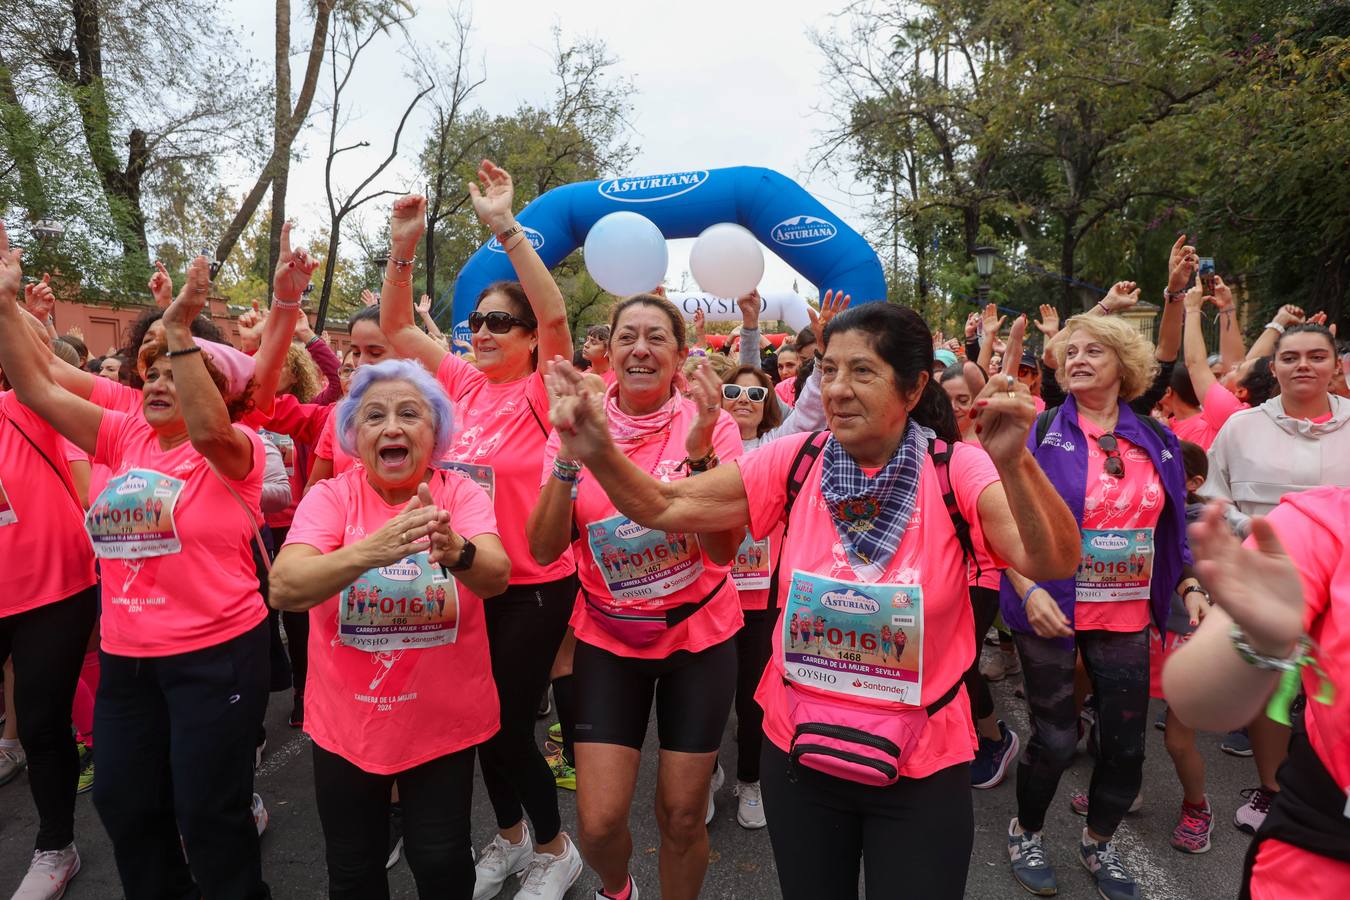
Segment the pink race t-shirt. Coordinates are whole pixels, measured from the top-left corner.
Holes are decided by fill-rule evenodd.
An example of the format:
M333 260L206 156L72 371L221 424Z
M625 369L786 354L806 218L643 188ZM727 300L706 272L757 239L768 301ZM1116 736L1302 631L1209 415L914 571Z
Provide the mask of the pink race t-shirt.
M1117 452L1124 464L1124 478L1115 478L1104 471L1107 455L1096 443L1105 431L1085 416L1078 416L1088 447L1087 489L1081 526L1083 547L1074 610L1074 627L1078 631L1097 630L1128 632L1143 630L1150 622L1149 584L1153 563L1153 536L1166 499L1161 481L1146 451L1117 435ZM1087 599L1124 591L1143 595L1138 599L1100 601ZM1094 538L1104 547L1123 539L1131 543L1126 549L1093 547ZM1128 571L1112 577L1109 566L1127 567Z
M77 500L65 452L70 445L48 423L27 407L11 392L0 393L0 561L0 618L16 615L69 597L95 584L92 549L83 531L83 509Z
M1287 495L1267 517L1301 577L1305 601L1304 628L1317 645L1317 659L1330 681L1342 690L1350 675L1350 545L1346 538L1346 523L1350 521L1350 489L1324 487ZM1281 900L1288 897L1333 897L1350 891L1350 865L1273 839L1262 842L1253 871L1251 887L1253 900ZM1303 687L1309 698L1305 711L1305 723L1312 748L1337 785L1350 790L1350 709L1339 697L1329 706L1311 700L1321 689L1316 675L1309 666L1303 670ZM1246 546L1255 546L1250 537Z
M1208 451L1223 426L1234 413L1250 408L1248 404L1242 403L1227 389L1217 382L1213 382L1207 390L1202 402L1201 411L1195 415L1181 420L1174 419L1169 423L1178 438L1194 443Z
M143 392L107 378L96 377L89 397L89 401L108 410L119 412L134 417L142 417ZM107 467L91 460L89 499L96 497L103 490L112 474Z
M778 398L790 408L795 406L795 398L793 389L795 381L795 378L780 380L775 387L775 393Z
M361 467L361 462L344 451L336 438L337 404L330 408L327 421L323 427L314 450L314 457L332 462L332 473L329 477L334 477L354 468Z
M908 637L916 625L908 626L902 665L918 680L918 704L906 704L873 697L835 695L832 699L844 705L900 709L933 703L960 681L975 655L972 615L962 551L944 503L933 461L925 458L915 510L893 558L876 584L909 586L920 593L916 639ZM869 588L853 571L821 493L822 463L818 461L806 478L790 514L779 575L779 596L784 600L773 638L773 652L755 696L765 713L764 732L781 750L788 751L793 733L785 682L785 616L790 614L793 573ZM786 504L786 480L789 466L809 434L786 437L750 452L739 464L749 507L751 535L766 535L781 522ZM918 778L974 758L975 734L964 689L959 687L957 696L929 720L913 752L899 772L903 777ZM972 527L978 522L978 498L983 491L1000 480L988 456L969 444L957 443L949 465L958 508ZM913 599L901 601L899 592L891 603L912 610ZM881 650L896 647L883 632ZM816 630L817 644L827 639ZM983 534L975 533L974 540L984 543Z
M492 677L482 599L457 580L437 571L438 582L427 584L428 604L407 609L410 617L430 620L422 625L448 629L449 641L431 646L375 652L345 643L343 635L375 627L366 609L387 605L386 614L398 615L403 598L367 596L363 583L376 583L369 572L347 591L359 595L361 613L340 628L340 615L351 617L355 597L346 607L337 595L311 608L305 730L319 746L374 774L393 774L483 742L499 729L497 690ZM304 544L326 553L357 542L379 529L403 507L386 503L368 483L364 469L354 469L315 484L298 507L285 545ZM468 539L497 532L492 507L485 493L467 480L437 472L429 484L437 506L450 511L452 530ZM421 555L378 570L395 583L408 580L411 570L434 571Z
M538 500L539 465L550 430L548 423L548 399L541 372L535 372L522 379L506 383L492 383L482 371L452 353L446 354L435 376L454 403L457 433L446 460L457 464L456 469L484 487L492 498L503 545L512 564L511 584L540 584L571 576L576 566L570 549L550 565L540 566L530 553L524 525Z
M253 462L246 478L229 483L253 513L247 513L203 456L186 440L170 450L161 450L156 432L140 417L105 410L93 463L105 465L113 476L92 502L85 526L101 556L102 591L101 646L108 653L132 657L153 657L179 654L217 645L249 630L267 617L255 571L251 546L260 503L265 456L260 435L237 423L233 426L249 439ZM140 558L110 558L134 545L142 547Z
M690 535L667 535L676 545L679 561L692 564L684 569L692 581L664 597L655 598L662 608L700 601L721 584L715 597L688 619L668 629L653 643L639 648L628 645L597 624L583 597L579 599L571 619L577 638L621 657L662 659L679 650L697 652L731 638L744 622L735 584L729 573L730 565L718 565L706 557L696 536ZM597 480L583 469L572 515L582 538L576 545L575 558L583 594L606 598L614 596L609 581L625 578L625 565L607 535L622 527L624 521ZM639 442L619 445L635 464L658 479L672 481L686 476L680 466L685 457L685 438L698 413L694 402L681 400L668 427ZM728 413L722 411L714 428L712 445L723 466L742 457L742 444L738 427ZM545 448L541 485L552 479L552 464L561 442L556 431L551 434Z

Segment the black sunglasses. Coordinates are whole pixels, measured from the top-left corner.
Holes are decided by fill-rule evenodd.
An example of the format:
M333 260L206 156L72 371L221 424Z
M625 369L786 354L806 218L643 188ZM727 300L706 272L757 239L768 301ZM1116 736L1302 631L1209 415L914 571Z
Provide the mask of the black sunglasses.
M1097 438L1096 444L1106 453L1107 457L1104 462L1103 468L1106 474L1118 479L1123 478L1125 473L1123 458L1118 453L1118 442L1114 434L1103 434Z
M722 395L725 400L734 401L738 399L744 391L751 402L759 403L764 401L767 396L767 389L761 386L743 386L736 384L723 384L722 389Z
M467 321L471 333L477 333L485 322L490 333L497 334L507 334L513 327L534 328L531 324L509 313L502 311L492 311L485 314L476 311L470 314Z

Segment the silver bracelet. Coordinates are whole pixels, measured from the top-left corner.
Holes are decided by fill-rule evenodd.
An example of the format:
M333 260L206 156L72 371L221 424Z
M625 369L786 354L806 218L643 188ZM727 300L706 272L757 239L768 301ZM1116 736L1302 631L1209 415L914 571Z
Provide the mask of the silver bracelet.
M1244 662L1257 668L1270 671L1287 672L1298 670L1309 646L1307 635L1300 637L1291 655L1286 658L1267 656L1253 649L1243 631L1235 622L1230 628L1230 640L1235 650Z
M1286 330L1285 326L1273 320L1265 325L1264 328L1274 330L1280 334L1284 334Z

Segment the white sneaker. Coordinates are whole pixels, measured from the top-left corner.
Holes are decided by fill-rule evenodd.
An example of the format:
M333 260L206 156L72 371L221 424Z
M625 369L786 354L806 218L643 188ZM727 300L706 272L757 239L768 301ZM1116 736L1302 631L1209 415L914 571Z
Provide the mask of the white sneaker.
M528 827L525 826L523 839L519 844L511 844L499 833L486 845L475 865L475 885L473 900L487 900L498 895L509 877L520 872L529 866L533 858L532 842Z
M261 797L258 793L253 793L252 798L251 809L256 829L259 837L261 837L268 825L270 817Z
M705 819L705 825L711 823L715 817L716 811L714 799L715 793L723 786L725 779L725 774L719 762L715 768L710 785L709 792L707 813Z
M735 790L738 798L738 805L737 818L738 824L747 829L760 829L765 827L767 823L763 809L760 785L757 781L752 783L738 782Z
M629 887L630 889L629 900L639 900L639 891L635 880L629 875ZM595 893L595 900L611 900L601 889L597 889Z
M70 882L80 870L82 864L74 843L60 850L35 852L27 873L11 900L57 900L63 896Z
M550 900L561 900L580 875L584 867L581 855L569 838L564 834L565 849L561 855L534 853L522 876L517 898L546 898Z
M20 745L11 749L0 747L0 785L4 785L17 777L27 764L26 754Z

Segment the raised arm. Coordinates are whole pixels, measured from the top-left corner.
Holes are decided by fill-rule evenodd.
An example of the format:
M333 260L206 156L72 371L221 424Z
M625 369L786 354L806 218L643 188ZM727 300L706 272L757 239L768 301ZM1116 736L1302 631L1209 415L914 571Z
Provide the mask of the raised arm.
M1214 294L1211 299L1218 311L1219 343L1219 350L1225 370L1235 368L1243 361L1246 351L1242 334L1237 322L1236 307L1232 292L1220 276L1216 275L1214 281Z
M739 365L762 369L762 364L759 346L760 342L759 319L761 304L761 297L757 289L737 299L737 304L742 314L741 338L739 348Z
M644 527L673 532L691 532L705 535L742 529L749 523L749 508L737 465L721 465L705 473L668 483L658 481L632 463L612 442L604 415L602 394L584 387L581 376L567 361L556 360L546 378L550 396L550 419L561 439L559 458L581 461L596 478L622 514Z
M1203 399L1216 380L1208 364L1208 356L1203 333L1202 309L1205 299L1201 286L1197 285L1188 290L1185 297L1184 360L1196 397Z
M302 247L292 250L290 242L291 222L282 225L280 252L273 283L274 303L264 325L259 347L255 359L255 406L265 414L271 411L282 368L294 332L297 319L303 315L299 302L318 264Z
M984 372L990 372L990 364L994 350L994 345L999 331L1006 318L998 315L998 309L996 304L990 303L985 306L982 313L983 333L980 340L980 349L977 363Z
M432 315L432 302L430 296L423 293L416 306L417 312L428 335L444 346L449 350L449 342Z
M1246 354L1247 360L1272 356L1279 336L1289 327L1303 323L1307 319L1303 309L1295 305L1287 304L1280 308L1271 322L1267 324Z
M189 326L205 306L209 285L209 263L205 256L198 256L189 266L185 283L178 296L165 312L163 319L173 379L179 406L185 421L190 442L225 478L237 481L246 478L253 465L253 445L245 434L231 423L225 400L208 372L201 352L185 352L196 346Z
M89 455L95 452L103 410L61 388L52 378L38 343L42 338L30 330L29 322L41 326L19 308L18 296L22 281L21 250L9 249L6 233L0 224L0 366L19 400L47 421L60 433Z
M326 381L326 387L316 396L309 401L322 407L331 404L342 398L342 388L340 374L341 363L329 344L313 331L308 315L302 310L296 321L294 335L300 340Z
M557 355L571 360L573 348L564 299L550 272L515 219L513 213L514 187L509 173L484 158L477 172L482 188L472 182L467 187L478 219L504 242L503 248L529 301L538 324L539 359L550 359Z
M419 195L409 195L394 202L390 220L391 250L380 295L380 327L399 356L416 360L432 373L437 371L448 352L444 346L417 327L414 315L412 288L412 268L417 246L425 230L426 199Z
M1000 484L991 485L980 494L978 505L981 525L991 550L1015 568L1036 581L1066 578L1076 572L1080 556L1079 528L1072 514L1026 446L1029 429L1036 416L1034 402L1028 389L1010 375L994 376L974 404L978 414L976 429L982 445L999 472Z
M1169 277L1165 291L1162 317L1158 330L1156 357L1160 362L1176 361L1182 340L1182 324L1184 315L1181 300L1199 263L1195 248L1186 242L1187 235L1180 234L1169 251Z

